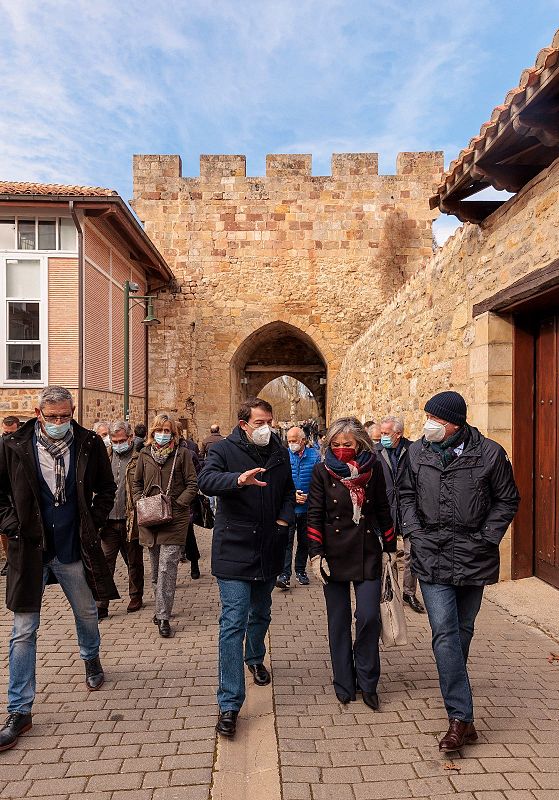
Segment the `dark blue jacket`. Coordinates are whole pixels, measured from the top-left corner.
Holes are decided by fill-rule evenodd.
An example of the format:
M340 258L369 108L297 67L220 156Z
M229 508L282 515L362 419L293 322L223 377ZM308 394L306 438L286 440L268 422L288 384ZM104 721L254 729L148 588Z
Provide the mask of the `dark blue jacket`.
M43 559L46 563L56 557L61 563L68 564L80 560L79 511L77 497L77 490L75 472L75 462L76 448L74 442L70 449L70 456L68 473L65 482L66 503L62 504L55 502L55 498L44 478L41 471L37 449L37 439L33 435L33 451L35 458L40 496L40 505L44 528L47 547L43 554Z
M320 454L315 448L306 446L302 457L297 453L293 453L289 451L291 466L292 476L295 488L308 495L310 487L311 478L314 464L320 461ZM308 512L308 501L303 504L297 504L294 512L298 515Z
M287 542L288 527L277 525L276 520L280 519L291 525L294 521L295 491L292 478L288 452L273 435L269 455L260 478L268 484L264 487L252 486L239 487L237 481L242 472L262 466L256 459L240 428L236 427L228 437L214 444L208 453L198 480L200 490L208 496L215 496L219 498L213 533L212 552L212 574L217 577L245 580L268 580L280 574L283 567Z

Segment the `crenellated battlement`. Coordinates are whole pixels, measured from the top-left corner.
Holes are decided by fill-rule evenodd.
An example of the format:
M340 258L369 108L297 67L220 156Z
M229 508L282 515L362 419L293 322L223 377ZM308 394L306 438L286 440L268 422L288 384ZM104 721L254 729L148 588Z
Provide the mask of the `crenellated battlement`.
M413 178L430 182L438 178L444 169L444 160L442 151L430 151L426 152L404 152L397 155L396 175L378 176L378 153L336 153L331 156L331 176L312 176L312 154L270 154L266 156L266 167L265 176L255 176L250 180L279 179L310 179L323 180L327 178L347 180L378 177L383 178L402 177ZM182 163L179 155L134 155L133 160L134 185L151 181L163 179L182 178ZM207 155L200 155L200 177L184 178L189 181L214 182L226 178L246 178L246 155Z

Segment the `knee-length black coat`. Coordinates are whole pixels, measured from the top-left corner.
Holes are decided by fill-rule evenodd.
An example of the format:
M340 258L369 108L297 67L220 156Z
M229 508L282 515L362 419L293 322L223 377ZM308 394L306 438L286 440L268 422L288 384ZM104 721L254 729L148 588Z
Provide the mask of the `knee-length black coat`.
M0 530L8 536L8 572L6 590L6 607L15 612L38 612L41 607L43 570L43 552L46 542L41 511L39 482L33 449L34 420L30 420L14 433L0 439ZM99 531L105 524L114 502L116 487L106 449L100 436L72 421L76 452L76 479L79 516L78 521L81 557L87 582L95 600L119 599L119 595L102 550Z
M371 477L365 488L365 498L361 511L362 515L358 525L353 520L353 507L349 489L328 471L324 463L317 463L314 468L309 492L308 509L308 537L310 557L321 555L326 558L330 571L330 581L360 581L380 578L382 562L382 551L395 552L396 543L382 466L378 459L373 463Z

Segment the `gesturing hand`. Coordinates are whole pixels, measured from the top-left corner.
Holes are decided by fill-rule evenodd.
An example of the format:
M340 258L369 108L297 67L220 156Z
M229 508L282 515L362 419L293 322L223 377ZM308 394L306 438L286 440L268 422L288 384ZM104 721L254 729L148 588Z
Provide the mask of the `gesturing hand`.
M240 487L248 485L265 486L268 484L266 482L260 481L255 477L259 473L265 472L265 468L256 468L251 470L246 471L239 476L237 482Z

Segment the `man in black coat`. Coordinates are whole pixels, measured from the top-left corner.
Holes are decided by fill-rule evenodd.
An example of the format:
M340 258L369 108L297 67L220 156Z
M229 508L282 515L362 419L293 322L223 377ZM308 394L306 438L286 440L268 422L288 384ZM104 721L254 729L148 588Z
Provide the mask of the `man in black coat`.
M264 640L271 620L272 591L283 566L287 542L289 525L294 523L295 493L288 452L271 432L272 406L261 398L250 398L240 406L238 416L239 424L228 437L214 444L210 450L198 479L200 490L206 495L220 498L214 526L212 548L212 573L218 580L222 610L220 618L219 645L219 685L217 695L220 712L216 730L224 736L235 735L237 716L245 698L244 660L258 686L270 683L270 675L263 663L265 654Z
M422 438L409 447L409 465L400 490L403 530L412 540L412 569L419 579L432 631L432 640L441 690L451 725L439 745L441 751L453 751L478 739L474 724L472 693L467 670L468 655L476 617L481 605L484 586L499 581L499 544L515 515L520 500L510 462L503 448L466 423L467 408L464 399L457 392L447 391L434 396L424 405L427 416Z
M113 506L116 488L105 446L101 438L72 421L74 407L71 393L63 387L49 386L41 392L35 420L30 420L19 430L0 441L0 527L8 537L7 607L14 612L14 624L10 644L9 662L8 717L0 733L0 751L14 746L19 736L32 727L31 711L35 693L36 642L43 593L46 583L59 582L73 609L81 658L85 661L86 685L89 690L99 690L104 680L99 654L100 639L95 601L115 599L119 596L104 557L99 534Z
M400 485L407 468L408 456L408 451L411 441L403 436L404 428L404 423L401 418L389 415L382 418L380 423L381 439L377 452L383 468L387 495L390 506L394 529L397 536L403 536L399 503L399 497ZM417 586L417 579L411 570L411 544L410 537L406 535L403 539L404 549L403 599L416 613L424 613L424 608L416 596Z

